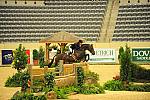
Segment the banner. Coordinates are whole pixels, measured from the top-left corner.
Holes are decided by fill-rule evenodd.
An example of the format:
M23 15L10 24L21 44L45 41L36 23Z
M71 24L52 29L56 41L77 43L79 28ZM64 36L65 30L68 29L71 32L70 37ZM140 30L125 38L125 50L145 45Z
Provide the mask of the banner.
M13 54L12 50L2 50L2 64L11 64L13 59Z
M57 54L57 50L53 50L52 48L52 51L49 51L49 59L53 59L53 57Z
M96 55L90 55L90 59L89 62L115 62L115 49L106 49L94 48L95 54Z
M30 64L30 50L26 50L26 55L28 56L27 63Z
M150 62L150 48L133 48L132 51L132 61L136 61L145 62Z

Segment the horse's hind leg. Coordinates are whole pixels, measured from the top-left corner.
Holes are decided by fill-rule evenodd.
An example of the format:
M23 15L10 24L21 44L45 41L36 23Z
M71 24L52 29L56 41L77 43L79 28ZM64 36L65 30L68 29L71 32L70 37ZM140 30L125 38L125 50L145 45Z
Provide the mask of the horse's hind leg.
M53 64L55 64L54 66L55 68L58 64L58 61L54 61L56 62Z

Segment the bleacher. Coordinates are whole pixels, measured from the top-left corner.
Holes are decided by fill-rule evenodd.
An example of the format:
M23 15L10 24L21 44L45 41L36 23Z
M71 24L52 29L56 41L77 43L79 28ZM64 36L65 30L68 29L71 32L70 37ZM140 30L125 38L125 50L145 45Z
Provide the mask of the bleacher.
M25 42L29 41L29 42L33 41L37 42L41 39L50 36L54 33L61 31L64 31L75 34L75 35L83 38L89 41L96 41L98 40L100 36L101 28L105 14L107 6L107 0L46 0L44 1L43 2L43 6L13 6L8 6L6 5L0 6L0 42Z
M112 41L150 41L150 5L148 4L141 4L143 5L139 4L140 5L135 4L131 4L129 5L125 5L119 6L119 11L116 23L115 29L113 35Z

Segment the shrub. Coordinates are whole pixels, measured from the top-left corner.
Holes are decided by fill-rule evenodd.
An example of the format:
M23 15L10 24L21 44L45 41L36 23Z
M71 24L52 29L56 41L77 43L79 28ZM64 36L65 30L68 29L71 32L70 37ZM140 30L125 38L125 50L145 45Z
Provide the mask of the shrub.
M119 52L118 58L119 60L120 65L121 63L120 70L120 77L121 81L129 81L127 82L131 81L131 65L130 67L131 61L131 56L130 49L127 45L126 43L126 46L125 51L123 47L120 47Z
M64 52L69 51L69 46L66 46L62 48L62 53L66 53Z
M36 92L35 93L43 91L45 85L43 80L35 79L34 78L33 83L32 92Z
M39 79L34 79L33 82L33 86L44 86L44 81Z
M57 99L67 99L68 97L64 90L65 89L60 89L57 87L55 87L54 90L57 96Z
M39 64L42 69L44 66L44 51L42 47L42 45L39 50Z
M54 92L56 93L57 97L57 99L67 99L69 94L75 92L79 93L79 87L75 86L71 86L67 87L61 87L63 88L54 87Z
M47 59L45 62L44 60L44 66L48 66L49 62Z
M114 80L120 80L120 76L119 75L115 75L117 76L113 77Z
M103 87L98 84L84 84L81 89L81 92L79 93L86 94L97 94L104 93L104 91Z
M57 45L53 45L49 48L54 48L52 49L57 50L58 48L58 46Z
M45 81L45 87L49 88L49 91L52 91L54 87L55 81L54 83L54 79L55 77L53 72L49 72L44 75Z
M99 75L97 73L89 71L90 72L85 73L85 78L84 76L85 83L87 83L92 84L90 83L94 84L98 82L97 81L99 80ZM90 82L85 82L89 80L90 80L92 81Z
M131 84L131 86L130 84L127 90L130 91L137 91L150 92L150 84L139 85L135 85Z
M144 84L143 87L145 92L150 92L150 84Z
M144 90L143 86L137 85L128 85L130 86L126 89L129 91L144 91Z
M76 86L71 86L62 88L60 89L63 89L65 94L69 94L75 92L79 93L79 88Z
M22 77L21 81L22 81L21 87L21 91L25 92L27 90L28 86L28 81L30 77L28 73L25 73Z
M109 80L111 81L107 81L104 85L104 89L113 91L117 91L124 90L124 86L122 82L123 81L117 80Z
M12 65L13 63L13 68L17 69L18 72L20 72L24 69L26 68L28 56L27 57L25 49L26 48L22 47L22 44L19 44L19 48L18 48L12 52L14 53L13 57L14 55L13 59L13 61Z
M46 100L46 97L44 95L38 96L34 96L33 94L23 93L20 92L16 94L10 99L13 100Z
M13 100L34 100L34 95L32 94L23 93L19 93L15 95L10 99Z
M142 80L140 79L146 80L150 80L150 69L147 69L140 66L134 63L131 63L131 69L132 67L131 71L132 75L131 73L133 79L138 80Z
M141 80L139 81L144 80L150 80L150 69L146 69L136 64L131 62L131 57L130 48L126 45L125 51L123 47L120 47L119 52L118 58L119 60L120 65L121 63L120 70L120 80L123 81L129 82L131 81L138 80L136 81Z
M43 95L39 96L34 96L34 100L47 100L45 96L46 95Z
M84 71L82 67L77 67L77 84L79 87L83 87L82 86L84 82Z
M8 87L21 87L22 86L23 76L26 76L27 79L26 80L30 79L30 75L25 71L26 72L17 73L11 77L9 77L5 83L5 86Z
M32 88L31 92L35 93L42 92L44 88L45 87L39 86L36 86L32 87ZM49 91L45 91L43 92L47 92Z

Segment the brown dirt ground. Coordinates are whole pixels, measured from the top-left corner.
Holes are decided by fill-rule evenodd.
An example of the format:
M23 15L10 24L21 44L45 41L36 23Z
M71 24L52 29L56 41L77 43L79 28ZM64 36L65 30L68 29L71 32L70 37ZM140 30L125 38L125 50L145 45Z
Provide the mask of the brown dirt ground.
M106 91L106 92L105 94L101 94L87 95L79 94L75 95L71 95L69 98L69 99L80 100L150 100L150 92L139 92L125 91Z
M150 92L140 92L124 91L106 91L106 93L104 94L89 95L85 95L81 94L73 95L69 96L69 99L78 100L150 100ZM19 88L12 88L4 87L5 82L9 76L12 76L15 72L16 74L16 70L11 68L12 67L0 67L0 77L1 75L0 82L0 100L6 100L10 99L15 92L19 90L21 89ZM117 75L119 72L119 66L117 67L110 66L106 67L95 65L90 65L90 70L95 72L99 74L100 76L100 81L98 81L102 84L108 80L111 80L113 76Z
M18 88L14 87L8 88L9 87L4 87L5 83L5 82L9 76L11 76L16 73L16 70L11 68L12 67L0 67L0 78L1 76L0 81L0 100L7 100L11 98L16 91L20 90L20 88L16 87Z

